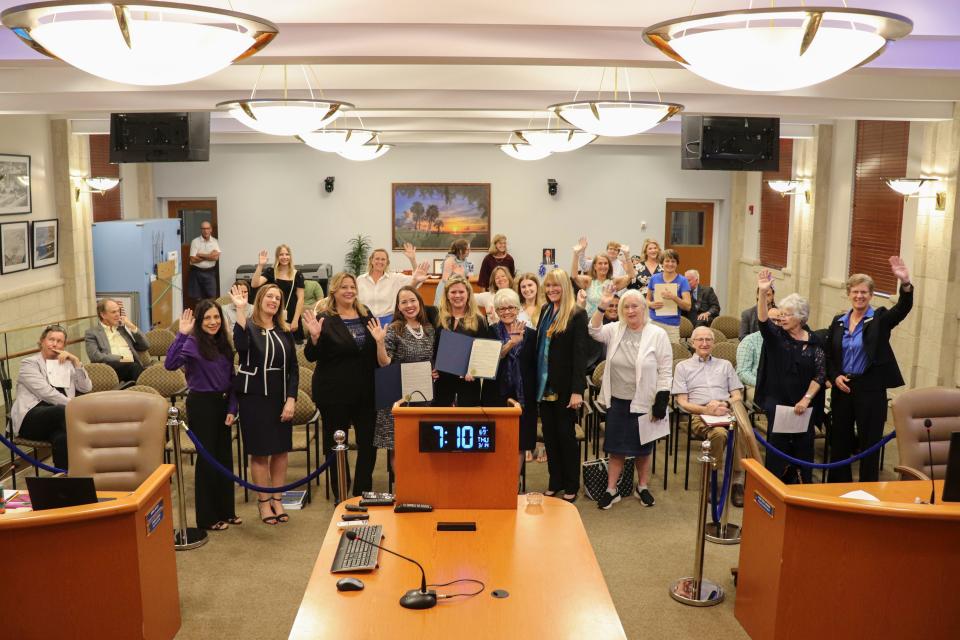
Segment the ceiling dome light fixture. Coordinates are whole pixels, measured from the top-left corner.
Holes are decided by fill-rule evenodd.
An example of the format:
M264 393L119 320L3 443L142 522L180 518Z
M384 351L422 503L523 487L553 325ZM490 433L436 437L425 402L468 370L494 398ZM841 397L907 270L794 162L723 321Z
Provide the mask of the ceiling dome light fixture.
M29 4L13 7L0 14L0 21L29 46L44 55L61 60L85 72L112 81L136 85L166 85L190 82L210 75L261 50L277 36L278 29L273 23L251 15L195 5L147 0L126 3L121 1L93 2L86 0L65 0Z
M548 129L526 129L513 132L522 142L530 144L534 149L551 153L569 152L580 148L592 142L597 138L596 134L569 128L552 128Z
M510 143L498 145L500 150L512 158L527 161L533 161L542 159L551 155L551 152L537 148L527 143Z
M644 40L697 75L718 84L749 91L784 91L818 84L872 60L883 52L888 42L902 38L912 32L913 24L909 19L894 13L841 7L774 7L700 14L662 22L648 27L643 34Z
M392 145L376 143L378 144L367 144L356 147L347 147L342 150L337 152L340 156L353 161L366 161L376 159L382 156L392 149Z
M551 105L548 109L571 125L586 132L600 136L622 137L642 133L667 120L683 110L683 105L672 103L620 100L599 100L562 103Z
M337 153L346 149L361 147L376 138L379 132L365 129L322 129L298 135L302 142L314 149L321 151Z
M257 98L222 102L215 105L219 109L227 109L231 116L251 129L271 135L284 136L300 135L321 128L337 119L345 109L353 108L354 105L344 102L310 98L299 99L271 98Z

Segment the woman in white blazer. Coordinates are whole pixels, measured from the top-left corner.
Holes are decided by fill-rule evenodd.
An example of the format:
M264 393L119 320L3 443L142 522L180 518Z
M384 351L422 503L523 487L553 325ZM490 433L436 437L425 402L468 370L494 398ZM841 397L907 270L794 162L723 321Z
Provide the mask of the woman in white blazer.
M39 342L40 352L23 359L20 364L16 396L11 412L14 433L24 438L50 442L52 446L53 464L60 469L68 469L65 405L79 392L83 394L92 390L92 383L79 358L65 350L66 330L59 325L50 325L42 332Z
M627 290L620 299L618 307L619 321L603 325L604 312L614 299L615 287L609 285L603 290L597 309L590 319L588 329L590 337L606 346L606 359L600 392L600 404L607 408L604 449L608 456L608 490L598 498L598 508L608 509L621 498L617 493L617 483L627 456L635 456L638 481L635 496L646 506L653 506L656 502L647 487L650 472L653 443L640 444L639 420L660 420L665 418L672 380L672 351L666 331L648 320L647 306L642 294L635 290Z

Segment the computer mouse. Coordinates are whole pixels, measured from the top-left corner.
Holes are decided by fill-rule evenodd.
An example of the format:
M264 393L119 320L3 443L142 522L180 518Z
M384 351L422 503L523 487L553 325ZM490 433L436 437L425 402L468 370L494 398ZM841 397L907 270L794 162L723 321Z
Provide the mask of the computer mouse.
M359 579L350 577L346 577L338 580L336 584L337 590L341 592L348 591L359 591L364 589L364 583Z

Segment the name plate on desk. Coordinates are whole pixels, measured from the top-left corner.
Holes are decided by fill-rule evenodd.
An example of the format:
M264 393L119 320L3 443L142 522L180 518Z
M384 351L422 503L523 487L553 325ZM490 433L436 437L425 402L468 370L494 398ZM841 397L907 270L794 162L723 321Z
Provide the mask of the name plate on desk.
M162 498L149 511L145 516L146 527L148 537L159 526L163 519L164 515L164 504Z
M461 452L466 453L495 453L495 434L496 430L494 421L473 422L459 421L419 421L419 452L425 453Z

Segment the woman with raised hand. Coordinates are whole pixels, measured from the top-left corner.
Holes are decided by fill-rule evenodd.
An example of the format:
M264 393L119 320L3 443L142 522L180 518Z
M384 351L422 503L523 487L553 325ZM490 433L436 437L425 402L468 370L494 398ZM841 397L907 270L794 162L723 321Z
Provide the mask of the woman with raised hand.
M292 424L298 392L299 370L295 344L284 314L284 295L277 284L263 284L257 292L251 313L246 313L247 300L239 287L233 286L229 294L238 312L233 331L234 345L240 359L234 386L238 398L244 448L250 456L251 476L255 484L265 487L281 487L285 483L289 452L292 448ZM289 518L282 506L282 493L262 493L257 494L261 521L270 525L287 522Z
M814 457L814 427L821 422L824 403L823 389L826 381L826 357L823 343L806 325L809 315L809 304L806 299L794 293L787 296L779 302L780 315L779 326L769 321L766 291L771 287L772 273L765 268L758 273L759 300L757 308L760 332L763 338L763 354L758 371L754 402L765 411L768 422L768 441L774 448L795 458L812 462ZM775 427L777 405L790 406L798 417L810 409L807 430L801 433L779 433ZM765 459L765 467L787 484L796 482L798 475L796 468L778 455L768 450ZM810 467L800 467L799 476L805 484L813 478Z
M435 329L429 321L421 296L414 287L404 286L398 292L393 314L393 321L384 328L376 318L368 323L368 329L376 343L378 365L382 367L394 364L433 362L434 353ZM387 449L391 458L394 447L394 419L390 407L377 410L373 445L378 448ZM430 403L422 399L409 401L411 406L424 406Z
M682 275L677 272L680 262L679 253L672 249L667 249L662 252L662 272L656 273L650 278L647 284L647 297L650 319L656 324L665 330L671 342L679 343L680 339L679 329L681 316L692 307L690 283ZM676 312L666 313L659 313L664 306L663 300L657 300L656 291L662 286L661 298L675 303L677 307ZM664 285L677 284L677 290L674 294L671 288Z
M495 310L494 298L496 293L500 290L505 289L513 289L514 285L514 280L507 267L499 266L494 268L490 276L490 281L486 292L476 294L476 302L479 310L484 313L489 325L498 321L497 314ZM524 321L529 320L524 314L520 319Z
M627 456L634 456L638 479L635 495L647 507L653 506L655 501L647 486L649 480L654 442L642 444L639 437L638 420L662 420L666 415L672 380L672 349L665 331L648 321L647 307L642 294L635 290L625 291L618 304L618 321L604 324L604 312L613 302L616 293L611 284L604 291L597 309L590 320L589 333L591 338L606 345L606 360L600 392L600 404L607 407L604 449L609 456L607 491L597 499L599 509L607 509L620 500L617 485Z
M357 277L358 298L382 324L386 325L391 322L397 294L402 287L411 285L417 287L427 278L430 268L426 261L418 265L416 261L416 248L410 243L404 243L403 252L410 264L413 273L409 275L399 272L388 271L390 263L389 254L386 249L374 249L368 260L368 271Z
M266 266L268 259L268 254L266 250L261 250L258 256L258 263L251 280L251 296L256 295L256 290L266 284L271 283L277 285L283 294L284 303L284 319L294 337L298 342L303 340L303 333L300 325L301 317L304 307L304 276L294 265L292 254L289 245L281 244L275 249L275 261L272 267Z
M574 247L572 266L572 279L579 289L585 292L585 307L588 317L592 316L596 309L604 287L609 284L613 284L616 290L624 289L636 276L633 264L629 257L629 247L621 246L619 250L618 258L625 272L624 276L614 277L613 263L607 253L599 254L590 262L589 272L584 275L576 275L576 270L583 258L586 247L585 239L581 238L580 242Z
M57 468L68 469L68 458L65 410L67 403L79 393L86 393L92 390L92 382L78 357L65 350L67 335L65 329L59 325L50 325L43 330L38 342L39 352L26 357L20 362L16 398L10 410L13 433L28 439L51 442L53 462Z
M562 493L562 498L570 503L576 500L580 484L579 448L575 431L576 413L583 405L583 393L586 385L587 321L585 311L577 306L569 275L559 268L547 273L543 283L546 301L537 324L537 398L548 460L549 485L545 495L552 496Z
M642 295L646 296L649 281L654 275L663 271L663 268L660 260L662 251L657 241L649 238L644 241L640 255L641 261L639 265L635 265L636 271L636 276L627 287L631 289L636 289L640 291Z
M530 327L535 328L543 305L545 300L542 290L540 279L535 273L523 273L517 278L516 285L516 290L521 300L521 312L528 317L526 321Z
M470 245L468 241L463 239L459 239L452 242L447 255L444 260L440 281L437 286L435 296L434 305L438 307L441 305L444 298L443 292L448 282L452 276L459 276L465 279L468 277L468 264L466 260L470 253Z
M309 336L303 352L307 360L316 362L312 383L312 395L322 417L323 451L330 452L334 445L334 434L338 429L348 433L351 423L355 430L357 450L353 495L360 496L363 492L372 490L372 479L377 453L373 443L375 419L374 392L374 372L377 365L377 345L369 329L373 315L358 299L356 280L352 274L340 272L331 279L323 313L316 316L310 311L304 314L305 328ZM338 501L346 498L335 494Z
M192 310L186 308L181 315L178 334L167 352L163 367L171 371L184 367L189 392L186 399L186 409L190 419L190 429L196 434L202 445L219 462L229 470L233 465L231 428L237 416L237 399L233 389L234 380L233 353L221 308L217 302L207 299L196 303L196 317ZM222 475L202 456L198 456L195 468L195 503L196 523L199 528L215 531L226 530L230 524L239 525L242 521L236 514L233 483L231 479ZM242 290L238 293L246 303L246 292Z
M437 340L439 344L443 331L451 331L474 337L489 338L489 330L487 320L479 313L470 283L463 276L455 275L449 279L439 308ZM481 382L468 375L462 377L446 372L439 372L435 387L434 406L479 406L481 398Z
M489 287L493 270L497 267L504 267L507 269L511 279L515 276L516 272L513 257L507 251L507 239L505 235L501 234L496 234L493 238L489 249L481 264L478 276L478 285L485 290Z

